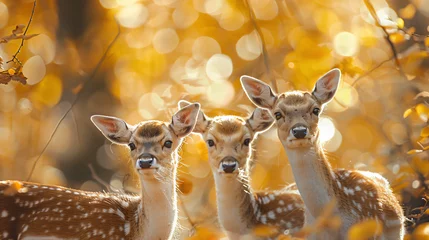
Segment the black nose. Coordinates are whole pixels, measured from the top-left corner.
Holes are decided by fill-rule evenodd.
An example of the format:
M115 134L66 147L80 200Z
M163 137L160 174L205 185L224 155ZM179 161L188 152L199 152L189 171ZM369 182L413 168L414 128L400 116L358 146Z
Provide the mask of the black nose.
M293 134L295 138L300 139L305 138L307 134L308 130L307 127L306 127L302 125L298 125L300 126L296 126L292 128L292 134Z
M222 169L225 173L233 173L237 168L237 160L235 158L231 157L225 157L222 161L221 165Z
M151 154L145 153L141 155L140 156L137 161L137 165L142 169L146 169L151 167L155 161L155 157Z

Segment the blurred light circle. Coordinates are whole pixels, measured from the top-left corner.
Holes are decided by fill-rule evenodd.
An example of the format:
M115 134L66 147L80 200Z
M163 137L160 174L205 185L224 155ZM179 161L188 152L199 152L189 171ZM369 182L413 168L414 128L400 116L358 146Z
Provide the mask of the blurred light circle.
M229 6L224 9L218 19L219 25L224 29L228 31L233 31L237 30L242 27L246 20L246 19L241 12L234 9Z
M169 19L171 14L168 8L154 4L147 5L147 9L149 13L154 13L156 14L151 14L145 23L145 26L148 26L153 28L157 28L161 27L165 25Z
M204 9L205 13L206 13L213 16L215 15L219 15L221 13L222 9L223 5L224 7L225 1L223 0L205 0L204 5Z
M244 35L237 41L236 48L237 53L239 57L245 60L250 61L255 59L259 57L261 53L261 44L258 36L256 32L257 31L252 31L252 33Z
M80 190L86 191L97 192L102 191L103 189L99 184L94 181L90 180L89 180L85 182L81 185Z
M29 99L25 98L22 98L17 102L20 113L24 115L29 114L32 110L33 107L31 101Z
M351 107L355 105L358 102L359 98L358 93L355 88L348 84L349 83L344 82L342 87L338 90L336 96L336 100L337 100L341 103L342 107Z
M170 68L170 72L169 76L176 82L180 82L181 80L185 78L186 74L185 67L186 61L187 63L188 58L183 56L180 56L173 64Z
M154 93L146 93L140 98L139 103L139 112L142 117L146 120L150 119L154 119L160 112L164 107L165 102L164 101L158 94Z
M179 38L175 30L170 28L164 28L166 29L161 29L156 32L152 41L154 47L157 52L163 54L169 53L173 51L177 46L179 43Z
M50 37L44 34L41 34L29 41L29 49L34 55L38 55L41 56L44 61L45 64L48 64L52 62L55 56L55 44Z
M97 164L101 167L105 169L112 170L116 169L118 166L118 162L116 157L114 153L112 147L111 149L111 144L105 144L98 148L98 149L96 153L96 158Z
M46 73L46 67L44 62L41 56L37 55L28 59L25 63L22 70L23 74L27 77L27 82L29 85L33 85L39 83L44 77Z
M342 56L351 56L355 55L358 50L359 46L359 42L356 36L353 34L349 32L339 32L334 38L334 49L336 53Z
M117 14L116 16L120 24L121 25L128 28L136 28L144 24L148 18L148 14L149 14L147 9L143 4L137 3L125 7L120 10Z
M192 49L193 58L197 60L202 60L207 59L212 56L216 54L220 54L221 52L221 48L218 42L213 38L205 36L201 36L196 39L193 44Z
M146 28L146 27L142 29L136 29L126 34L125 38L127 43L129 47L134 48L143 48L148 46L152 43L152 39L154 34L154 30L151 28Z
M338 150L338 149L341 145L342 141L342 134L336 129L335 128L335 132L332 138L323 145L324 149L325 149L330 152L334 152Z
M275 18L278 14L278 6L275 0L250 0L250 4L255 14L255 17L260 20L271 20Z
M318 124L320 132L319 137L321 142L323 143L328 141L331 140L335 133L336 129L334 124L331 119L323 117L321 117Z
M117 4L121 6L126 6L134 4L140 1L141 0L116 0Z
M61 79L58 76L50 74L52 75L47 75L44 80L45 81L40 82L34 89L31 94L31 98L33 101L36 100L40 103L41 103L49 107L52 107L57 104L60 100L62 95L63 87Z
M221 80L226 80L232 74L233 68L233 64L231 59L229 56L222 54L215 54L207 61L206 66L206 73L209 78L214 81Z
M226 106L234 99L235 91L233 85L228 81L217 81L215 82L214 82L210 85L209 86L207 90L207 97L209 102L210 102L217 107L221 107Z
M63 172L55 167L45 165L43 168L41 176L41 183L44 184L56 185L63 186L67 185L67 180Z
M193 7L188 5L185 3L175 9L172 15L173 21L176 26L183 29L189 27L196 22L199 16L199 14Z
M177 1L178 0L153 0L154 3L161 6L167 6L171 5Z
M118 4L116 0L99 0L100 3L104 8L109 9L115 8L118 7Z
M0 29L6 26L8 22L9 16L8 8L4 3L0 2Z

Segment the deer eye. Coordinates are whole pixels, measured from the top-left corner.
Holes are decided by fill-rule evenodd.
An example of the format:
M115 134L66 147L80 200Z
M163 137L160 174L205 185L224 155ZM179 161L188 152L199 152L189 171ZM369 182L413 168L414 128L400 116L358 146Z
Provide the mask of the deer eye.
M320 109L318 108L314 108L313 111L313 115L314 113L317 117L319 115L320 111Z
M215 144L213 140L208 140L207 143L209 146L209 147L213 147Z
M282 114L279 112L275 112L275 115L274 113L276 120L278 120L282 118Z
M172 146L172 141L168 140L164 143L164 147L169 148L173 147Z
M128 145L131 151L135 150L136 148L135 144L133 143L129 143Z
M250 138L248 138L244 140L244 144L245 146L249 146L250 142Z

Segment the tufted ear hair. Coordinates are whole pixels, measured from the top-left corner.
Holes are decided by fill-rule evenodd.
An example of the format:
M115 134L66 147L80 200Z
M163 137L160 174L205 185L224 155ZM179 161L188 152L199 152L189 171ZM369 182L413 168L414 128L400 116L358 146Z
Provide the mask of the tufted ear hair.
M337 90L341 76L341 72L338 68L334 68L322 76L316 83L312 93L316 98L317 99L323 104L327 103L332 100Z
M197 117L197 121L195 126L193 132L198 133L204 133L207 129L207 128L210 123L211 119L205 115L203 111L200 108L200 110ZM179 109L183 108L192 104L192 103L185 100L180 100L178 103L178 105Z
M273 108L275 103L277 99L277 95L274 93L269 85L255 78L246 75L242 75L240 79L243 88L246 94L251 101L257 106L262 108L271 109Z
M118 144L128 144L130 140L132 133L134 127L127 124L124 120L114 117L107 116L101 115L91 115L91 120L95 126L99 129L104 136L112 142Z
M170 127L178 137L184 137L191 133L193 130L195 126L200 108L200 104L198 103L193 103L179 110L173 115L171 123L170 122Z
M247 120L247 122L252 129L253 131L258 133L263 132L267 130L271 127L274 122L274 120L268 110L260 108L256 108L252 114Z

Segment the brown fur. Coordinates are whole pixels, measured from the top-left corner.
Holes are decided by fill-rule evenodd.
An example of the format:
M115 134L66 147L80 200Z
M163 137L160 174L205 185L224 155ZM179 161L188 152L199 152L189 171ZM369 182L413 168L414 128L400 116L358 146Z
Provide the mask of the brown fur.
M242 130L244 123L244 121L240 119L229 117L231 118L226 118L216 122L216 124L214 124L214 131L215 131L220 134L227 135L233 135Z
M56 186L46 185L41 185L33 183L22 182L22 189L27 191L19 192L12 196L5 195L4 191L10 187L12 181L0 181L0 234L7 233L8 236L2 235L3 239L18 239L27 236L42 236L51 235L59 238L76 239L134 239L136 232L130 232L126 234L125 224L129 224L130 228L138 225L135 218L140 201L140 197L129 195L109 194L88 192Z
M144 138L151 138L159 136L163 133L163 128L164 122L152 121L150 122L146 122L145 124L138 128L138 135Z

